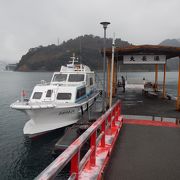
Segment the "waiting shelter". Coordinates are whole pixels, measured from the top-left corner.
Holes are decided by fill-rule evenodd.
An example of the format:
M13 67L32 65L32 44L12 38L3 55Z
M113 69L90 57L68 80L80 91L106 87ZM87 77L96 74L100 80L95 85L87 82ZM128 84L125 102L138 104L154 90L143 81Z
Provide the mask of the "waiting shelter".
M123 64L129 64L133 65L144 64L154 64L155 66L155 87L158 88L158 66L161 64L164 68L163 85L162 94L164 99L166 96L166 68L167 60L169 61L174 60L170 58L178 57L180 58L180 49L179 47L175 47L158 45L140 45L136 46L134 45L129 47L121 48L115 48L114 51L115 56L114 57L113 75L112 90L112 95L114 96L116 95L117 77L117 62L119 61L123 61ZM108 98L110 95L111 73L112 56L113 57L111 48L108 49L106 49L107 64L107 88ZM179 69L178 76L177 97L176 106L176 110L180 110L180 60L179 61L179 66L178 64Z

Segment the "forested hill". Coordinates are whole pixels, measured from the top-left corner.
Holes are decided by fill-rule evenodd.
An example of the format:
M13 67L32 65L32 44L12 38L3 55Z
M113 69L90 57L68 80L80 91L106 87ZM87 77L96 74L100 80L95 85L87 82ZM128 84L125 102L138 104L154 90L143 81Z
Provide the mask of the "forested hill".
M28 54L23 55L18 65L16 70L21 71L54 71L59 70L61 65L63 65L67 64L72 56L74 52L78 58L80 62L89 66L94 70L98 70L102 69L102 58L101 51L103 47L103 38L97 37L99 36L87 35L83 35L85 36L80 36L74 39L71 39L59 45L54 45L54 44L44 47L45 46L40 46L35 48L31 48L27 53ZM116 47L126 47L130 45L129 43L120 39L116 39ZM106 43L108 48L112 46L112 39L107 39Z

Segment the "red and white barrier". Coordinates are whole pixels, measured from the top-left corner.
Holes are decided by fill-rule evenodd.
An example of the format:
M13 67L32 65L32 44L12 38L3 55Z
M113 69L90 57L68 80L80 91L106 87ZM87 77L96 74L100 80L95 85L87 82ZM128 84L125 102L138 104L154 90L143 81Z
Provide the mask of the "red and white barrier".
M82 179L100 179L104 169L107 163L113 147L115 143L121 128L122 124L121 109L121 104L118 100L108 111L97 120L75 141L60 155L37 177L34 179L39 180L46 180L55 178L60 171L65 167L68 162L71 162L71 171L69 179L77 179L75 180ZM80 155L81 147L90 139L90 148L80 161ZM97 130L100 129L99 135L97 137Z

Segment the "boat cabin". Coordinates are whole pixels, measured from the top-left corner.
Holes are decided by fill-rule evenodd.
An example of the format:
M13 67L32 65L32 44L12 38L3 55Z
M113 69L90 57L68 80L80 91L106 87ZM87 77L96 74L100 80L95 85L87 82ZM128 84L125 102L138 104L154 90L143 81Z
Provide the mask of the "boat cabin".
M33 102L42 102L53 101L57 103L75 103L89 96L94 92L95 92L96 87L95 86L95 74L89 68L89 67L82 65L80 65L78 69L74 68L73 69L68 67L62 67L60 72L56 72L54 73L52 78L50 84L49 84L42 82L42 84L36 85L31 96L30 101Z
M86 89L85 85L73 86L60 86L44 85L45 86L36 85L34 89L30 98L30 102L53 102L51 101L58 103L74 103L80 100L81 100L87 96Z

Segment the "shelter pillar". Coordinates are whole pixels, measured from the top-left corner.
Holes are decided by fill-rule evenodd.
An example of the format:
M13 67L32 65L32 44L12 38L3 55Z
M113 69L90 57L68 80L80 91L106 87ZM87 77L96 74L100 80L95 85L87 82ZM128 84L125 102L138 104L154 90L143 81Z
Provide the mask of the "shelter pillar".
M114 97L116 96L117 86L117 60L115 60L114 63L113 79L113 85L112 92L113 90L112 95ZM110 90L111 76L111 60L112 59L108 58L108 62L107 75L107 85L108 89L107 87L108 90L107 95L109 99L110 96Z
M178 110L179 112L180 108L180 56L179 59L179 66L178 70L179 68L178 77L178 83L177 96L176 106L176 110Z
M155 64L155 77L154 90L156 91L158 88L158 64Z
M167 97L166 96L166 87L165 89L166 81L166 62L164 65L164 71L163 84L163 98Z

